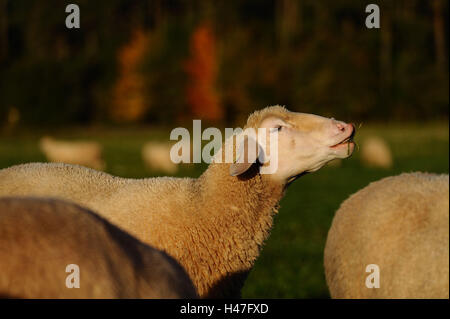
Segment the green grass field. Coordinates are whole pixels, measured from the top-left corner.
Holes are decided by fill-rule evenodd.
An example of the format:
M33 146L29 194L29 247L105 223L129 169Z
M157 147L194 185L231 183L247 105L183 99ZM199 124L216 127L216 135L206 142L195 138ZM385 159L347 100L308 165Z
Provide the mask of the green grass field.
M394 167L389 170L367 168L362 165L357 151L339 167L325 167L315 173L304 176L291 185L281 203L281 209L275 220L275 226L243 290L243 297L250 298L325 298L329 297L325 281L323 266L323 251L328 230L335 212L343 200L369 183L378 179L403 172L420 171L439 173L449 173L449 132L448 123L420 125L416 124L404 125L364 125L358 132L355 141L360 141L369 135L375 134L384 138L390 144L394 158ZM139 178L158 175L147 171L141 161L140 150L145 141L159 139L168 139L168 132L136 129L129 129L118 131L102 129L69 129L52 134L59 138L72 139L82 138L100 141L104 146L104 153L107 164L107 172L118 176ZM45 160L38 147L38 141L43 132L31 132L13 136L7 135L0 136L0 168L22 163ZM197 177L205 168L205 164L199 164L194 167L183 166L178 175Z

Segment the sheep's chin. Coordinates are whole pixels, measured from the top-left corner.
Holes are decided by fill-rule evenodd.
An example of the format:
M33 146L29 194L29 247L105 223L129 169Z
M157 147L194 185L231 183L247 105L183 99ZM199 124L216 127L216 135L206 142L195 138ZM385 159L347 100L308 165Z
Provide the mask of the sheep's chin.
M335 152L335 158L339 158L342 159L350 157L352 155L355 148L355 143L353 142L348 142L340 144L339 144L329 148Z

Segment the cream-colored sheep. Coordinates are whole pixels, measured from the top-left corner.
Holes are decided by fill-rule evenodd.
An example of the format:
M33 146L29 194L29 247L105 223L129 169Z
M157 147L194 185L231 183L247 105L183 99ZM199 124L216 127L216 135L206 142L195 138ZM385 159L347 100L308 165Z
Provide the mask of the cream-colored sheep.
M449 176L420 173L411 173L382 179L370 184L344 201L335 216L328 236L324 256L324 262L327 281L332 298L449 298ZM369 282L376 283L375 278L378 272L379 288L367 288L366 279L370 275ZM366 273L366 267L371 264L378 265L378 270L370 269Z
M391 151L388 145L382 138L376 136L372 136L367 138L362 142L361 149L360 158L363 164L370 167L377 167L387 169L391 168L393 165L393 159Z
M43 137L40 141L40 148L50 162L54 162L70 164L77 164L92 168L99 170L103 170L105 168L105 164L102 158L102 146L96 142L88 141L62 141L56 140L50 137Z
M4 297L25 298L193 298L197 296L193 284L184 270L176 261L165 253L144 244L92 212L72 203L51 199L25 198L0 198L0 295ZM65 285L67 281L71 284L79 285L79 288L69 288ZM72 268L67 265L77 265L78 269ZM79 275L79 281L72 276Z
M165 173L173 175L178 171L178 165L173 162L170 157L170 152L172 144L168 143L156 142L148 142L143 146L142 151L142 158L147 168L152 171L156 171Z
M13 195L56 196L72 200L92 209L143 241L167 252L180 262L190 275L201 297L238 297L244 282L270 232L279 202L289 184L305 173L317 171L330 160L349 157L355 146L351 139L355 131L353 125L315 115L290 112L279 105L256 112L249 117L246 127L267 129L278 132L278 169L271 174L261 174L262 169L272 164L248 161L241 163L219 163L218 158L231 147L246 151L246 139L238 146L232 144L230 138L200 178L173 178L165 177L142 179L129 179L116 177L77 166L54 164L26 164L0 170L0 196Z

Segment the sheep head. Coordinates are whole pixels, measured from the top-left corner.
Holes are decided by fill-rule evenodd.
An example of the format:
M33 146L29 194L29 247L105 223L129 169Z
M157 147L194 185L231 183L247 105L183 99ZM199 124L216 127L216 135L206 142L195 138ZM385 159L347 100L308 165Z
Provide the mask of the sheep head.
M263 140L266 145L261 145L260 136L256 138L245 138L236 148L237 158L242 157L242 154L248 154L243 162L237 161L230 166L230 174L234 176L241 175L259 160L262 169L270 165L270 161L274 160L266 150L271 150L270 145L272 140L269 135L273 132L277 133L277 157L277 168L272 172L267 174L268 178L286 184L291 182L304 173L317 171L328 162L337 158L348 158L352 153L355 146L353 139L355 128L353 124L348 124L334 119L311 114L291 112L280 106L271 106L256 112L250 115L245 129L252 128L260 135L262 131L267 135ZM255 148L250 146L254 144L249 142L257 139ZM267 162L261 161L263 157L271 159ZM266 130L257 130L264 127Z

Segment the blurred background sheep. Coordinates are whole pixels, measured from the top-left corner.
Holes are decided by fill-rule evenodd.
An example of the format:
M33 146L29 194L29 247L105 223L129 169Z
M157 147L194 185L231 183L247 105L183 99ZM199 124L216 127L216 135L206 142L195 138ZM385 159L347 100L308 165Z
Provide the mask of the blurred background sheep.
M178 172L178 165L171 160L170 155L170 151L173 144L160 142L148 142L143 146L141 155L147 169L153 171L173 175Z
M48 161L53 162L82 165L88 167L98 170L103 170L105 167L105 163L102 159L102 148L99 143L90 141L66 141L56 140L50 137L46 136L41 138L39 145L41 150L45 155Z
M363 140L361 147L361 152L360 157L363 164L369 167L375 167L379 168L388 169L393 166L393 160L392 153L388 145L385 140L380 137L376 136L370 136Z

